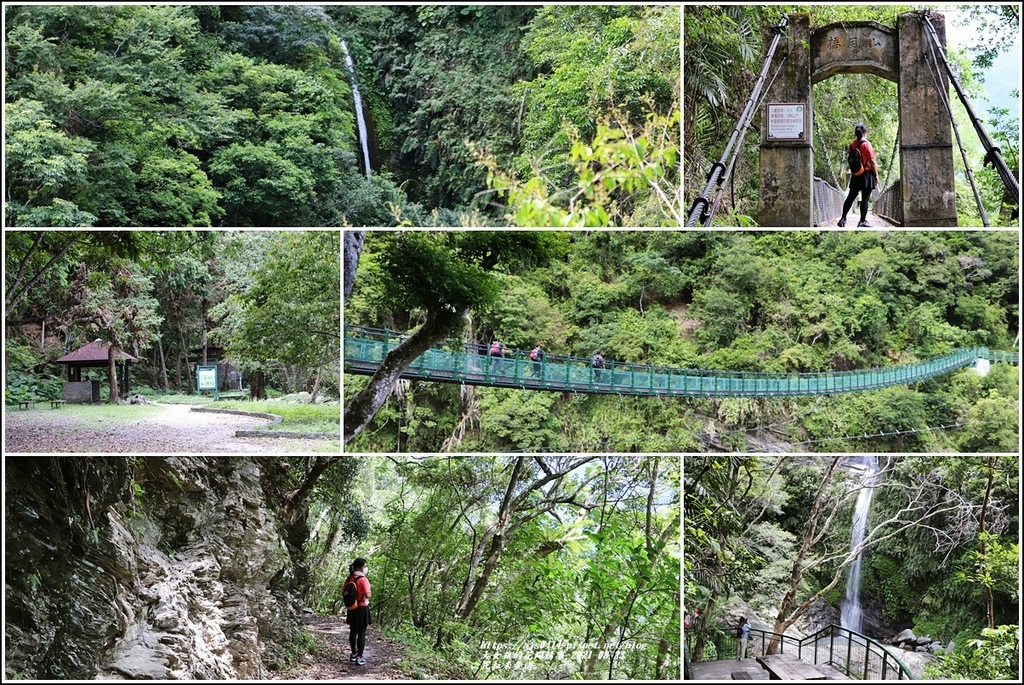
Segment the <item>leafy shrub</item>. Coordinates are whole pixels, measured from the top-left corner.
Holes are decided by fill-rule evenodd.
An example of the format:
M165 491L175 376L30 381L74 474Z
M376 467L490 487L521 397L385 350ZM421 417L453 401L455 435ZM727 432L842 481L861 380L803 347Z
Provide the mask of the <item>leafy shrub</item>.
M5 389L5 403L10 404L23 401L46 401L52 399L59 399L62 395L62 379L46 374L32 374L11 370L8 374L7 385Z
M925 672L925 677L933 679L1002 680L1016 680L1019 676L1019 663L1020 631L1018 625L1002 625L992 629L985 628L981 630L982 639L971 640L962 645L958 644L951 654L943 656L938 664L929 667Z

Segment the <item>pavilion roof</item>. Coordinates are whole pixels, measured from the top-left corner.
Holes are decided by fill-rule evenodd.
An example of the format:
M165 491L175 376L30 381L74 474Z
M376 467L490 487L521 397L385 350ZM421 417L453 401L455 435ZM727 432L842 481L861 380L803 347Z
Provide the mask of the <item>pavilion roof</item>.
M74 365L79 364L86 365L100 363L98 362L106 363L108 359L109 346L99 339L89 343L60 357L56 362ZM137 358L122 351L118 353L117 359L121 361L138 361Z

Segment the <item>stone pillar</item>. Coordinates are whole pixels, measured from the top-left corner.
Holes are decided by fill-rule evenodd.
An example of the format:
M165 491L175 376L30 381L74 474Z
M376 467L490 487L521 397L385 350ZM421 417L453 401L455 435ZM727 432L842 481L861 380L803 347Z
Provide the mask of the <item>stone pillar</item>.
M813 164L812 107L810 40L810 20L808 14L792 14L776 51L769 73L770 80L781 62L782 68L765 97L761 113L760 174L761 181L758 216L758 225L772 227L813 227L813 202L812 198ZM804 127L802 140L770 140L767 106L773 103L803 103ZM763 51L766 56L775 33L763 35Z
M898 24L899 42L899 73L898 90L900 133L900 172L904 226L924 226L949 227L957 225L951 126L948 114L936 90L935 77L939 78L944 93L949 93L948 80L942 67L937 74L932 55L930 33L925 25L923 12L911 12L900 15ZM944 17L932 12L930 19L945 51Z

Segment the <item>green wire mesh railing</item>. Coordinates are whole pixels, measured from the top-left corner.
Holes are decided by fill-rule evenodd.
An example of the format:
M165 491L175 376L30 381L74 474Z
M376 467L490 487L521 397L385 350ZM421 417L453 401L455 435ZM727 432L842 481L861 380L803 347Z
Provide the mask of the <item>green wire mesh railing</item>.
M606 368L594 368L588 358L548 355L540 362L531 361L526 350L506 350L504 357L490 357L487 346L455 343L445 347L435 347L424 352L405 369L402 378L524 389L647 396L734 396L757 397L824 395L871 390L920 381L973 365L980 359L1013 364L1018 364L1019 353L990 350L986 347L961 348L941 357L920 362L856 371L813 373L767 373L677 368L606 361ZM382 329L347 326L344 337L344 368L346 373L371 375L388 352L398 346L408 335Z
M751 629L748 636L747 657L752 658L770 653L789 653L809 663L832 666L851 678L859 680L913 680L914 676L905 663L879 642L863 634L831 624L813 634L800 639L764 630ZM704 644L700 655L694 655L693 645L687 639L687 654L692 662L729 659L735 659L737 654L737 638L730 633L715 631Z

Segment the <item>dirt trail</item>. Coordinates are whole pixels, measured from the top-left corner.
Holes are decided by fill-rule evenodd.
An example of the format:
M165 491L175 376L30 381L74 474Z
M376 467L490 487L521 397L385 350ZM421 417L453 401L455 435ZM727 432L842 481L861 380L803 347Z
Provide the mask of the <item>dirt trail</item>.
M267 424L267 419L225 414L192 412L190 405L152 404L160 410L143 418L124 421L90 418L65 410L46 409L40 402L39 408L27 411L5 410L4 453L117 453L264 454L300 451L306 441L287 439L235 438L235 431L256 428Z
M341 617L309 615L303 619L312 634L320 639L312 655L312 662L277 677L292 680L409 680L413 677L395 664L402 658L401 646L389 640L372 626L368 627L364 655L367 664L361 666L348 661L350 652L349 639L349 628Z

